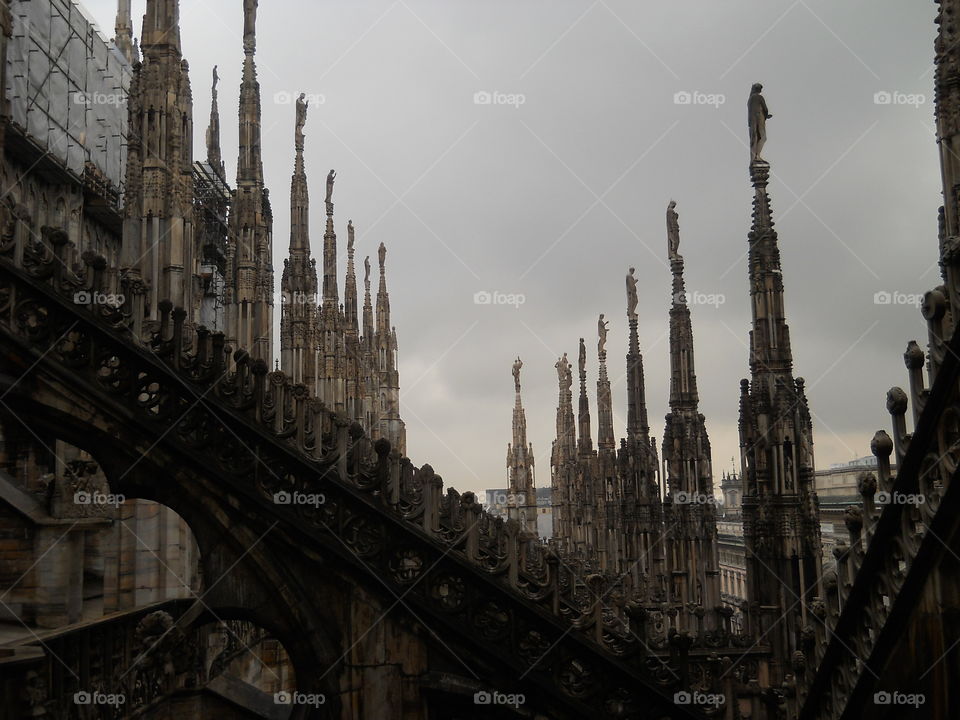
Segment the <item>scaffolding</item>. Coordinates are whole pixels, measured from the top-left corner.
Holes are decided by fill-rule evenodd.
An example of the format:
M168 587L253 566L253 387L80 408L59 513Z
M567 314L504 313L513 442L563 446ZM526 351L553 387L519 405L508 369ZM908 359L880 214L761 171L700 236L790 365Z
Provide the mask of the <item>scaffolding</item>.
M127 98L131 74L129 62L102 35L77 2L69 0L11 0L10 5L13 22L13 35L8 44L6 97L9 102L11 123L22 131L38 148L79 178L94 175L119 195L122 191L126 154Z

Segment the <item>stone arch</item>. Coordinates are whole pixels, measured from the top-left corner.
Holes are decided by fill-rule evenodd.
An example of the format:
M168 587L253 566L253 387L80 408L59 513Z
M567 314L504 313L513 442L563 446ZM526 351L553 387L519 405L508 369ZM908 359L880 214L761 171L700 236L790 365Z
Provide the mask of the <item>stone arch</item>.
M120 442L111 428L111 420L100 415L96 407L79 405L61 386L52 387L41 380L28 391L13 388L4 399L11 408L29 414L33 426L87 452L100 465L112 493L152 501L173 509L191 528L199 549L203 585L191 613L190 622L209 622L209 618L240 619L254 623L269 631L286 649L297 679L297 690L306 694L322 694L329 700L321 707L293 707L291 719L339 717L340 707L337 672L330 669L342 659L336 619L322 590L322 580L315 577L315 558L292 557L288 539L270 536L271 525L257 526L210 480L182 469L172 473L164 470L178 464L154 447L143 457L132 443Z

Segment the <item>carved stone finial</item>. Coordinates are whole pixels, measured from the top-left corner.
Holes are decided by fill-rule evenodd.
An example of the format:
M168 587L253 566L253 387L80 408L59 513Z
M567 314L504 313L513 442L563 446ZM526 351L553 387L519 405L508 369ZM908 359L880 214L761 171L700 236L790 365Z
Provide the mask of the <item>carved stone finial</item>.
M520 391L520 373L523 365L522 361L519 356L518 356L512 367L512 372L515 382L515 390L518 394Z

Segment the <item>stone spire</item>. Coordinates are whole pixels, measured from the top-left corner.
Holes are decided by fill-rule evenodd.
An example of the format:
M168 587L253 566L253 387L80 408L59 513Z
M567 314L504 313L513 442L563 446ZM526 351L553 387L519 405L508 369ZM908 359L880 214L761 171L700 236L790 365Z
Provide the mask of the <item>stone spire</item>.
M666 417L662 448L669 492L664 499L667 575L670 579L669 600L679 604L684 627L695 627L696 620L687 614L690 608L698 606L705 610L706 628L713 629L721 626L721 619L717 612L721 605L719 559L710 444L703 415L698 412L692 327L683 278L684 261L678 251L680 239L676 203L671 201L667 209L668 256L673 276L670 322L670 411Z
M291 183L291 212L289 249L281 280L281 369L297 383L304 383L311 391L315 391L317 379L315 346L317 342L316 334L317 278L315 262L311 257L309 234L309 196L304 160L305 137L303 132L307 115L307 104L302 94L296 103L296 116L294 134L295 160Z
M327 179L327 193L325 202L326 216L326 227L324 236L323 255L323 274L322 299L325 322L329 325L334 324L335 316L338 309L339 301L337 270L337 254L336 237L334 225L332 195L334 180L336 174L334 170L330 170Z
M305 99L305 95L301 94L296 103L296 118L294 135L295 145L295 161L291 184L291 221L289 251L291 257L298 256L310 257L309 226L309 196L304 157L305 139L303 131L307 117L308 105Z
M233 247L228 250L226 292L227 342L236 348L245 348L256 358L270 360L272 356L273 280L272 251L272 215L268 191L264 186L261 147L261 100L255 62L257 0L244 0L244 56L239 105L239 152L237 168L237 185L231 209L231 229L234 240Z
M225 167L223 161L220 140L220 124L217 87L219 79L216 65L212 72L212 94L210 119L206 135L207 159L208 164L220 175L221 179L225 179Z
M598 449L603 450L615 450L616 444L613 423L613 416L611 390L607 372L605 347L608 321L604 320L604 314L600 314L598 321L598 354L599 368L597 386L598 424Z
M255 36L257 0L244 0L244 59L241 82L239 116L239 152L237 174L237 187L263 187L263 170L261 148L261 100L255 60Z
M351 419L363 420L363 407L364 374L361 368L360 360L362 353L360 342L360 330L358 320L358 306L357 285L355 269L355 231L352 220L348 220L347 229L348 238L347 245L347 264L344 289L344 339L346 362L346 394L347 398L346 409L347 414Z
M579 344L578 367L579 371L580 387L578 414L578 453L583 456L590 455L594 449L591 437L591 422L589 408L589 402L586 389L586 351L584 339L580 338Z
M683 274L684 266L684 258L678 253L679 239L678 217L675 209L675 202L671 201L667 210L668 242L668 256L673 277L672 286L672 300L670 312L670 351L671 355L670 400L671 410L675 412L691 408L695 410L698 404L697 382L694 367L693 336Z
M395 330L391 325L389 295L387 290L385 265L386 247L382 242L378 249L380 277L376 303L376 319L375 344L379 366L379 377L380 409L379 413L380 435L390 440L392 447L401 453L405 453L405 428L399 413L399 373L396 365L398 348Z
M636 279L634 275L635 269L631 267L627 277L629 340L628 344L627 365L628 411L627 424L627 439L649 444L649 428L646 405L642 355L639 350L638 329L638 319L636 311L637 300Z
M135 49L133 38L133 30L131 14L131 0L118 0L118 6L115 27L115 34L113 41L116 47L131 65L135 62L139 60L138 53Z
M622 519L625 536L625 567L629 569L636 587L646 587L645 593L654 592L658 598L664 589L662 533L662 508L659 495L658 468L659 462L654 445L650 438L645 396L643 360L639 350L637 306L638 302L635 269L630 267L626 280L629 333L628 352L626 357L628 402L627 437L622 443L618 459L620 470L621 494L624 510Z
M123 232L122 276L135 327L139 328L144 319L159 319L158 301L168 300L192 313L192 272L195 265L193 235L193 204L192 99L187 62L181 57L178 25L179 9L176 0L148 0L142 29L143 63L134 67L128 98L129 133Z
M575 529L573 511L579 499L574 496L577 466L576 429L572 401L572 369L565 353L555 364L558 376L559 390L556 420L556 438L553 443L551 457L551 475L553 518L553 535L565 550L570 551L574 548L578 540Z
M943 193L943 205L940 210L939 229L940 264L950 310L946 323L955 323L960 303L960 162L957 157L960 152L960 28L957 23L960 10L957 0L936 0L939 6L937 19L938 31L935 43L935 115ZM943 337L944 344L950 337Z
M368 344L373 342L374 331L373 310L371 296L370 265L370 259L368 255L364 262L365 273L364 278L364 286L365 290L363 308L363 338Z
M754 615L749 622L753 633L765 635L774 647L774 658L787 658L800 649L800 633L811 621L807 616L810 603L819 593L822 557L814 478L812 425L802 380L793 376L790 340L784 312L784 289L778 244L767 188L771 165L753 153L749 171L754 190L752 227L748 235L748 263L752 316L750 339L750 381L741 382L740 438L744 492L743 503L744 535L747 559L748 597ZM750 111L759 106L768 118L758 83L751 94ZM788 664L776 664L771 682L780 683L790 669ZM751 116L751 134L766 138L765 125Z
M347 266L346 271L344 294L344 308L346 324L346 331L355 337L359 337L357 282L355 268L355 231L352 220L348 220Z
M512 443L508 445L507 461L508 475L508 516L520 524L521 529L532 535L537 535L537 509L534 470L534 456L532 444L528 444L526 419L521 399L520 371L523 364L519 356L513 365L513 375L515 383L515 401L512 422Z

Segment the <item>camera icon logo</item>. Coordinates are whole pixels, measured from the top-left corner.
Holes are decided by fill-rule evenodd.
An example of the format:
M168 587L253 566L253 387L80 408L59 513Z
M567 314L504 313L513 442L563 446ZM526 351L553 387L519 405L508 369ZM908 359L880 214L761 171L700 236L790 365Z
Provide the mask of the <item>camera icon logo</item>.
M490 105L492 102L492 94L487 91L476 91L473 96L473 100L474 104L479 105Z
M690 692L684 691L679 691L674 694L673 700L675 704L682 705L688 705L692 703L692 696Z
M892 302L892 294L886 291L879 291L874 294L874 304L879 305L890 305Z
M74 494L74 503L80 505L88 505L92 503L92 497L90 493L86 491L79 491Z
M82 305L90 305L92 301L92 296L90 292L86 291L79 291L74 294L73 301L75 304Z
M679 105L687 105L691 104L693 100L693 94L687 91L679 91L674 94L673 99L674 104Z
M492 293L485 291L479 291L473 294L474 304L481 305L488 305L492 303Z
M80 691L74 694L73 699L74 703L78 705L87 705L91 704L92 700L91 693L84 691Z
M493 699L491 693L484 691L479 691L474 694L474 703L478 705L487 705L492 704Z
M874 103L877 105L888 105L892 103L893 97L891 93L887 91L879 91L874 94Z
M273 498L274 504L287 505L291 504L293 499L292 494L286 491L281 491L274 494Z
M887 705L891 704L892 698L891 694L885 691L881 691L874 694L874 703L880 705Z
M286 691L283 691L274 693L274 703L281 705L290 705L293 701L293 697L291 693Z

